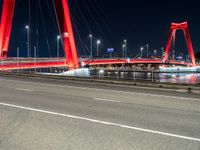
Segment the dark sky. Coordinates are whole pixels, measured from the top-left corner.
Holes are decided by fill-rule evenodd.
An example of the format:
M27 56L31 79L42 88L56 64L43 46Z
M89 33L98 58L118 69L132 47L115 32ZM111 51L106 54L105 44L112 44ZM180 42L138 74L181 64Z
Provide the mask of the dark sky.
M179 22L188 21L192 40L195 51L200 51L200 14L198 0L183 0L179 1L171 0L164 1L142 0L121 0L123 1L115 0L69 0L73 20L75 36L79 54L84 55L89 54L89 41L88 34L92 32L96 39L102 39L102 45L100 49L102 55L106 53L106 48L111 47L115 48L116 53L121 54L121 46L124 38L128 39L128 53L132 55L138 54L140 47L148 43L152 52L155 48L159 51L162 46L165 47L168 36L170 24L172 22ZM40 10L39 7L39 0L31 0L31 15L32 47L36 44L38 38L39 52L39 56L49 56L50 54L55 57L56 51L56 42L57 30L54 11L53 12L51 0L40 0ZM10 55L15 55L17 46L20 46L21 55L25 55L26 43L26 32L24 27L28 22L28 0L17 0L17 3L15 11L15 16L13 26L12 38L10 48ZM178 32L176 38L176 43L175 48L177 52L183 51L184 53L188 52L186 46L182 32ZM37 25L39 28L39 36L37 39L36 34Z

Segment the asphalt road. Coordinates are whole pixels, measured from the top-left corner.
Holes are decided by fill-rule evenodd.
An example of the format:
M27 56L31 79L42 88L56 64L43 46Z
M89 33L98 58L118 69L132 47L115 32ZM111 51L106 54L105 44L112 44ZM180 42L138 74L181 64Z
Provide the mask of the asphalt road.
M121 86L114 86L107 84L102 84L92 83L63 81L33 78L0 77L0 150L94 150L200 150L200 95L190 94L180 90L159 90L148 88Z

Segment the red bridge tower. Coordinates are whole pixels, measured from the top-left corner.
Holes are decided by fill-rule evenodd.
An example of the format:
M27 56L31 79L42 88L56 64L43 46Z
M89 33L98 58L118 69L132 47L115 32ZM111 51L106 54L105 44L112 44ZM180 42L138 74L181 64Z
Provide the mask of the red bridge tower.
M73 30L71 21L70 12L68 4L68 0L54 0L54 2L56 5L56 10L58 18L59 24L59 28L61 31L64 48L64 51L66 59L66 63L70 69L74 69L79 68L79 64L75 42ZM14 12L15 6L15 1L17 0L3 0L2 14L1 18L0 27L0 59L6 59L8 51L10 39L11 30L13 19Z
M189 52L190 58L194 67L196 64L194 52L190 36L187 22L182 22L184 23L172 23L171 25L170 32L167 44L165 51L165 54L164 61L167 62L169 58L169 53L172 40L173 36L175 35L177 30L181 30L185 33L184 34L186 41Z

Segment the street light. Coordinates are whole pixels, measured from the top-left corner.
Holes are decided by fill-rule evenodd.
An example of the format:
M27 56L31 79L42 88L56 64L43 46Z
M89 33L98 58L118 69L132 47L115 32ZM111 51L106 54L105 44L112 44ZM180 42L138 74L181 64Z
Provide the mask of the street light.
M149 44L145 45L147 46L147 58L148 60L149 52Z
M34 46L34 59L35 71L36 74L36 69L37 57L36 59L37 55L37 46Z
M61 37L59 34L57 37L57 58L59 58L59 53L60 45L59 45Z
M27 31L27 55L28 59L30 56L30 44L29 46L30 42L30 35L29 37L30 31L30 27L27 25L26 24L25 28Z
M91 60L93 56L93 38L92 34L89 34L90 42L90 47L91 51L90 54Z
M124 58L126 58L127 52L127 40L125 38L124 42L125 48L124 46L125 55L124 53Z
M101 41L99 40L97 40L97 58L99 55L99 46L101 43Z
M140 48L141 54L141 59L143 56L143 52L144 48L142 47Z
M124 43L122 46L122 54L123 54L122 56L124 59L125 55L125 49L126 45Z
M17 47L17 69L18 67L17 72L19 72L19 67L18 69L19 65L19 47Z
M154 58L156 58L157 52L157 50L154 50Z
M175 50L173 50L173 54L172 59L175 60Z
M161 47L162 53L162 60L164 57L164 47Z

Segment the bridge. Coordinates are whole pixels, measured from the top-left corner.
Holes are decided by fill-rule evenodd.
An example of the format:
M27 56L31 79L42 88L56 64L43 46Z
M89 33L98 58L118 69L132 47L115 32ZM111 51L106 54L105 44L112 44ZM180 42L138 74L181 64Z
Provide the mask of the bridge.
M68 65L65 60L65 58L53 58L49 60L48 58L42 58L44 59L39 58L35 59L29 59L23 58L25 59L19 58L21 59L14 58L9 60L3 61L1 61L0 68L0 70L5 71L11 70L28 69L48 68L53 67L68 67ZM90 67L94 66L111 65L124 65L129 64L133 65L142 64L156 64L160 65L165 64L162 59L127 59L117 58L115 59L98 59L88 60L90 59L83 60L79 59L79 63L80 62L82 67L86 66L90 66ZM169 64L185 66L192 66L192 64L188 62L183 62L171 60L167 63Z
M9 45L12 25L16 0L3 0L3 4L1 16L0 33L0 59L1 61L0 70L6 70L25 69L38 68L61 67L66 67L70 70L72 69L76 69L80 67L80 65L85 66L104 65L127 64L167 64L182 65L186 65L195 66L196 64L193 47L190 36L187 22L179 23L172 23L171 26L169 36L165 50L165 55L163 59L123 59L119 58L113 59L90 59L82 60L78 57L77 52L72 25L71 16L68 3L68 0L53 0L54 4L55 2L57 16L58 20L58 24L63 45L64 53L66 58L39 58L35 59L31 58L11 58L7 57ZM171 60L169 60L170 47L173 39L175 36L177 30L182 30L184 33L189 52L191 62L182 62Z
M162 59L128 59L130 58L126 59L122 59L118 58L120 59L101 59L91 60L87 60L83 61L84 63L84 65L94 66L97 65L109 65L126 64L165 64L167 63L164 63ZM192 65L191 63L187 62L183 62L171 60L167 62L169 63L168 64L181 65L185 66Z

